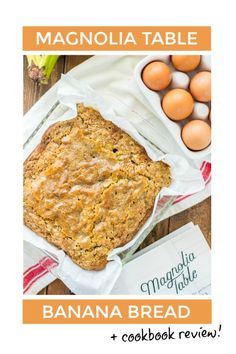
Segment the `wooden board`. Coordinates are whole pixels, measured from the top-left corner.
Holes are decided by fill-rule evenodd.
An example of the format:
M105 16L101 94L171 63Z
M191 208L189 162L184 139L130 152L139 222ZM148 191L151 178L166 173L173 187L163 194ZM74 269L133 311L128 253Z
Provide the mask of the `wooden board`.
M207 198L206 200L194 206L159 223L153 230L139 248L144 248L150 244L163 237L191 221L195 224L198 224L202 231L209 245L211 245L211 198ZM68 56L61 56L58 61L49 81L48 85L37 86L29 79L27 69L27 61L25 56L24 58L24 113L26 113L38 100L42 95L58 81L62 73L66 73L74 67L91 57L87 55L70 55ZM38 294L50 295L70 294L69 290L61 281L57 279Z

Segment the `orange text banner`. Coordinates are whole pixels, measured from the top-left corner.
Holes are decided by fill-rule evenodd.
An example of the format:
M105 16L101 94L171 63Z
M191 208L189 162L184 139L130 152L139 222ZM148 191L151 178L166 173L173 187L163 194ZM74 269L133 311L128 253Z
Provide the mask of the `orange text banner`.
M211 49L211 26L164 26L158 27L150 26L146 27L136 26L120 27L116 26L106 27L99 27L89 26L81 27L37 26L25 26L23 29L23 50L28 51L161 51L172 50L179 51L183 50L200 51L207 51Z
M23 323L28 324L123 324L185 324L207 324L211 323L212 315L212 307L211 300L205 299L206 300L163 299L141 299L137 300L127 299L84 299L78 300L70 299L66 300L62 299L25 299L23 302Z

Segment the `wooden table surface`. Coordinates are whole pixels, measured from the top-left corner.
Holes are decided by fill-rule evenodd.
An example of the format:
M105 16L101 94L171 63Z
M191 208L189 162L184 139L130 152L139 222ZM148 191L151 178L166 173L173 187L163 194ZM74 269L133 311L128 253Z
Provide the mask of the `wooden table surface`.
M204 235L209 245L211 244L211 198L207 198L206 200L192 207L159 223L142 244L140 248L144 248L150 244L161 238L191 221L195 224L198 224ZM28 78L26 57L24 57L24 113L26 113L39 99L43 94L59 80L61 73L65 73L67 72L77 65L88 59L90 56L82 55L70 55L68 56L61 56L58 61L49 81L48 85L37 86ZM70 294L69 290L60 280L56 280L38 294L46 294L50 295L61 294Z

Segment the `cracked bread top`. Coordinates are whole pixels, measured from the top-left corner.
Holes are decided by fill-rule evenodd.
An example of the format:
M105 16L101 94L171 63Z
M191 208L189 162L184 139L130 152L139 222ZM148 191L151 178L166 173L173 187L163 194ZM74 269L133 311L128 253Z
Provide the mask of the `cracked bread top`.
M115 248L125 244L131 240L150 215L156 197L162 188L170 185L170 169L168 165L162 162L153 162L148 156L145 150L128 135L109 121L103 119L99 112L79 104L77 118L53 124L45 133L40 143L24 163L24 221L27 226L36 233L63 250L82 268L90 270L99 270L105 266L108 254Z

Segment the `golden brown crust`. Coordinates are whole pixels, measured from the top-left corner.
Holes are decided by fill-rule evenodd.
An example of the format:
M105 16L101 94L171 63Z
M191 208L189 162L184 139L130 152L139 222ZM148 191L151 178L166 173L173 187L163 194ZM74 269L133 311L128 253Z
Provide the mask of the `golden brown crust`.
M123 245L130 241L148 218L152 210L155 198L161 188L170 184L170 173L169 166L162 162L153 162L147 155L144 149L129 136L111 122L104 120L98 112L79 104L77 117L67 121L55 123L46 130L41 141L24 163L24 222L28 227L51 243L64 250L72 259L76 263L85 269L99 270L105 266L108 254L115 248Z

